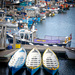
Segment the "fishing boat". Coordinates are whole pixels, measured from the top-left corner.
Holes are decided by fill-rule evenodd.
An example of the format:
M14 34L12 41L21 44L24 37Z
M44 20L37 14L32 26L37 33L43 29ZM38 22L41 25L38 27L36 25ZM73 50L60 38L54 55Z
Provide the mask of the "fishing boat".
M5 20L8 21L8 20L13 21L14 20L12 15L6 15Z
M55 53L49 48L47 48L43 54L43 63L44 69L50 73L50 74L54 75L57 71L59 67L59 64L58 59Z
M9 68L12 73L12 75L14 75L17 71L21 69L25 63L27 54L25 49L23 48L21 48L16 52L15 53L11 58L8 64Z
M15 37L17 42L18 43L25 44L29 44L29 42L32 42L34 33L34 32L38 31L34 28L36 27L33 25L31 30L28 29L28 25L25 24L24 28L22 29L21 29L13 34L12 34L8 32L7 34L7 38L9 38L9 42L12 43L13 43L13 38L15 34L17 36Z
M31 74L32 75L40 68L41 64L41 55L37 48L33 48L29 53L26 60L26 66L28 70Z
M54 12L56 14L58 14L58 10L59 12L60 8L53 8L55 7L51 8L50 7L49 11Z
M41 12L43 13L40 13L40 16L43 21L44 19L45 21L46 17L45 13Z
M66 53L69 59L71 59L75 60L75 48L68 47L66 51Z
M18 27L18 23L6 22L0 22L0 26L7 26L7 28L17 28ZM10 21L9 18L8 21Z

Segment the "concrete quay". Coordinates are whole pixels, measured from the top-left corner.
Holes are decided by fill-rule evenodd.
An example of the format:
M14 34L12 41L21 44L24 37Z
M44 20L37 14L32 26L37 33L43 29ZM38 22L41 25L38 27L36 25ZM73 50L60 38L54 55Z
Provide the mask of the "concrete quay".
M66 54L66 49L63 47L57 47L49 46L45 46L35 45L37 46L33 45L23 45L20 47L24 47L28 53L32 48L36 47L40 52L44 52L44 49L45 51L48 47L49 48L55 52L55 53L59 53L62 54L60 53ZM13 54L19 49L13 49L7 50L8 49L0 51L0 62L8 62Z
M4 50L0 51L0 62L8 62L11 57L18 49L12 49L10 50Z
M42 52L48 48L50 48L52 50L57 53L66 53L66 49L64 47L60 47L56 46L58 47L50 46L46 46L34 45L22 45L22 48L23 46L26 50L30 50L35 47L41 52Z

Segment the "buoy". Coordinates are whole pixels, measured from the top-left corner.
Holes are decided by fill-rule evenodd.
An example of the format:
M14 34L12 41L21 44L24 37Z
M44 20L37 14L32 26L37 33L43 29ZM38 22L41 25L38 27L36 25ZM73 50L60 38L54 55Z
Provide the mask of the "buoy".
M21 26L22 28L24 27L22 26Z
M24 17L23 19L25 19Z

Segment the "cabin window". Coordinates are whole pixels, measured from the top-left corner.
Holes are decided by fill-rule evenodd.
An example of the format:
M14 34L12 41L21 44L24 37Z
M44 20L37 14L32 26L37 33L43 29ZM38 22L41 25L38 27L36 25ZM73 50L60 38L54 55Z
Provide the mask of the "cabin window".
M0 14L0 17L2 17L2 14Z
M30 38L32 38L32 34L30 34Z
M24 34L21 33L20 35L23 40L23 38Z
M32 41L32 34L30 34L30 41Z
M25 34L25 39L29 40L28 39L28 34Z
M25 32L25 30L21 30L20 32Z

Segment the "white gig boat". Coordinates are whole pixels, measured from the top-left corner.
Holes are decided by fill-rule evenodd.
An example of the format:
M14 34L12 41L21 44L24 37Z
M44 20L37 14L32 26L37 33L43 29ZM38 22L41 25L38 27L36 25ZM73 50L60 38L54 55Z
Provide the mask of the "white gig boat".
M14 75L17 71L21 69L25 63L26 58L27 54L25 49L23 48L21 48L16 52L15 53L11 58L8 64L9 68L12 73L12 75Z
M59 67L59 64L58 59L55 53L49 48L47 48L43 54L43 63L44 69L50 73L50 74L54 75L57 71Z
M32 75L40 68L41 62L41 55L37 48L33 48L29 53L26 60L26 65L27 69L31 74Z

